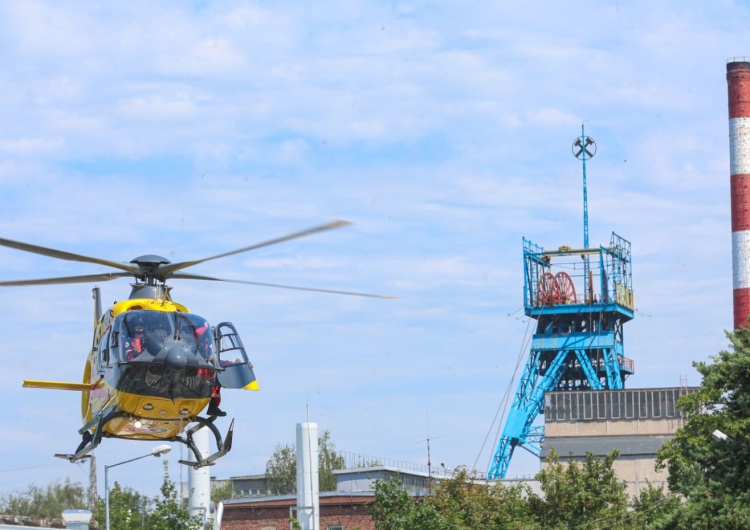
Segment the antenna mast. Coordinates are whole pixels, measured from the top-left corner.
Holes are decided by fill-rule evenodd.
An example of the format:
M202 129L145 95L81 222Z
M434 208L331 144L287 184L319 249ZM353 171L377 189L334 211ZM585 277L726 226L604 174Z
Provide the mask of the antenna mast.
M435 439L442 438L440 437L435 437L431 438L429 437L424 440L420 440L420 442L426 442L427 446L427 457L428 479L428 494L432 496L433 486L433 482L431 468L431 456L430 441Z
M576 140L573 145L573 152L574 156L582 161L583 193L583 235L584 233L583 246L584 249L589 249L589 228L588 211L587 188L586 160L592 158L596 152L596 143L592 138L585 136L584 126L582 123L581 130L581 137ZM589 298L589 302L593 302L593 286L591 285L589 256L586 252L583 256L584 268L584 296Z

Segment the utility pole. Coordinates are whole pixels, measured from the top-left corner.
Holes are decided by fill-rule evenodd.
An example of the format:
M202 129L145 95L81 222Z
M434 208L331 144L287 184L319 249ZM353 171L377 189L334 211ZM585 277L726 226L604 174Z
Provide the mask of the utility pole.
M97 489L97 480L96 459L95 455L91 455L90 462L89 482L88 495L88 509L93 513L95 513L98 498Z
M432 484L431 461L431 457L430 442L431 438L428 438L424 440L420 440L420 442L426 442L427 446L427 456L428 478L428 493L431 497L432 493ZM433 438L433 440L441 437Z

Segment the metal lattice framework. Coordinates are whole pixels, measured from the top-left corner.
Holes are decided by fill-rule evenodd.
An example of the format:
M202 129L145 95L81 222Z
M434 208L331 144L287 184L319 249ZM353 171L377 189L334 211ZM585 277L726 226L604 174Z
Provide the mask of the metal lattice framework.
M524 369L487 477L491 480L505 477L514 451L518 446L540 457L544 433L544 427L532 425L543 409L545 391L623 389L626 378L634 372L633 362L624 356L623 325L634 317L634 297L631 272L631 244L613 232L609 247L573 249L564 246L554 251L547 251L524 238L524 298L525 314L537 321L536 331L532 339L529 357ZM584 285L580 295L576 293L575 284Z

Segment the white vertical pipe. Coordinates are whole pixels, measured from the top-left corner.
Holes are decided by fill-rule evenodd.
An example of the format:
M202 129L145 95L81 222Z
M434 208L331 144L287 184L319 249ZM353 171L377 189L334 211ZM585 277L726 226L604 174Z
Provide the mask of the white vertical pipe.
M202 520L206 520L210 518L210 476L209 472L210 466L205 466L198 469L190 467L188 471L188 510L191 516L198 516ZM200 429L193 434L193 440L198 450L204 457L210 454L210 446L209 429L204 427ZM190 461L196 461L192 453Z
M319 453L318 442L318 429L316 423L297 423L296 436L297 482L297 517L302 526L303 530L319 530L319 489L318 466Z
M223 514L223 502L219 501L216 507L214 517L213 530L220 530Z

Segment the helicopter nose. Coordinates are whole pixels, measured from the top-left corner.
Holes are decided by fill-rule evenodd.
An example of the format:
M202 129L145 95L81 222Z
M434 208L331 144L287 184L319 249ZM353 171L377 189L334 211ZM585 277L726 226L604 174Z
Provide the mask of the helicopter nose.
M181 369L186 367L188 363L188 354L182 346L175 342L170 343L165 346L166 353L164 359L166 365L174 369Z
M176 373L180 373L187 369L197 369L200 364L200 360L198 354L187 348L185 344L177 340L167 339L159 352L153 359L155 363L163 365L171 369Z

